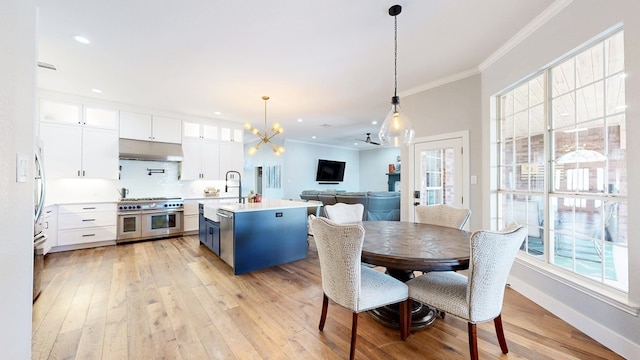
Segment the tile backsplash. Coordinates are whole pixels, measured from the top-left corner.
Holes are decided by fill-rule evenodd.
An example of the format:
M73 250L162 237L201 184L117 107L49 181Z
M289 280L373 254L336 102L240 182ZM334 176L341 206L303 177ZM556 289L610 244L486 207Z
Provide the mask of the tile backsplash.
M225 180L201 180L185 181L179 180L181 162L146 161L136 160L120 160L120 180L80 179L56 179L47 181L47 195L45 200L46 204L90 202L106 202L117 201L121 198L119 191L122 187L129 189L128 198L152 197L170 197L199 198L204 197L204 188L213 187L220 189L220 197L232 197L237 196L237 189L231 187L229 193L224 192Z
M176 162L148 161L130 160L120 160L120 186L129 189L129 193L127 197L135 198L142 197L179 197L182 193L182 185L179 179L180 171L180 163Z

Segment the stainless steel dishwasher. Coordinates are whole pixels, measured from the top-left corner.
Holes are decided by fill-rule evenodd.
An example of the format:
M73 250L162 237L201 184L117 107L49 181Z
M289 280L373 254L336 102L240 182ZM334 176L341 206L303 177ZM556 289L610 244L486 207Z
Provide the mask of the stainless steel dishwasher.
M234 266L234 213L232 212L221 209L218 209L217 214L220 219L220 258L229 265L233 268Z

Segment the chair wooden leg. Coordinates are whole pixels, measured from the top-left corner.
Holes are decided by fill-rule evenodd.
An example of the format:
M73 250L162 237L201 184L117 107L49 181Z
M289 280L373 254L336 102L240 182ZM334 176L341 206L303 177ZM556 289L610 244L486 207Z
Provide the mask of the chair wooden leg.
M508 349L502 326L501 315L497 315L499 316L494 319L494 323L496 330L496 332L501 349L503 354L507 354L508 353Z
M399 309L400 323L400 332L401 338L404 342L407 339L408 335L408 331L409 327L407 326L407 322L410 321L410 314L408 304L410 300L408 299L406 300L401 302L400 305Z
M357 336L357 329L358 313L354 312L352 318L352 328L351 341L350 356L350 360L353 360L355 357L356 342Z
M470 352L470 359L473 360L478 360L477 336L476 328L476 324L469 322L468 325L469 348Z
M322 332L325 324L328 306L328 300L329 300L326 294L323 294L323 302L321 316L319 326L319 330Z

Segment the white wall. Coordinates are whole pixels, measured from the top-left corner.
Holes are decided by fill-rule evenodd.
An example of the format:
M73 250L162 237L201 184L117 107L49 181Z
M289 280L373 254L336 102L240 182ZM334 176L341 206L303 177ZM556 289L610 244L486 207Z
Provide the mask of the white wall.
M388 191L388 174L389 164L397 164L397 157L400 156L400 148L378 146L368 150L362 150L359 152L360 164L360 183L359 187L360 191Z
M597 0L572 1L566 8L492 65L482 73L482 149L472 145L472 151L482 152L483 168L482 179L483 199L489 199L489 173L490 97L522 79L536 72L555 60L620 22L624 22L626 83L627 134L640 134L640 1L634 0L603 1ZM518 260L513 266L511 281L514 288L595 339L625 357L637 359L640 352L640 321L637 315L628 313L637 310L640 298L640 245L634 232L629 233L629 261L630 288L628 302L637 307L626 307L615 301L608 303L587 294L579 288L565 283L551 274L540 272ZM640 142L627 140L628 168L627 181L631 184L640 182L640 168L633 160L634 154L640 154ZM640 188L630 186L628 196L629 224L640 221ZM489 201L484 201L480 211L474 211L474 215L483 216L482 224L489 228Z
M323 190L332 189L350 191L359 191L360 177L360 163L358 151L352 149L333 146L320 145L292 140L285 140L286 152L282 158L283 171L282 175L283 197L287 198L298 199L300 194L303 190ZM342 161L346 162L344 181L336 185L322 185L315 181L318 159L322 159ZM245 164L251 160L247 154Z
M36 57L35 53L36 39L36 14L34 1L28 0L3 2L0 12L0 46L2 53L0 60L1 75L0 82L0 225L2 232L0 239L0 288L2 292L0 299L0 351L4 359L31 359L31 319L33 262L34 146L34 109ZM26 156L29 161L27 182L16 183L16 158L17 154Z

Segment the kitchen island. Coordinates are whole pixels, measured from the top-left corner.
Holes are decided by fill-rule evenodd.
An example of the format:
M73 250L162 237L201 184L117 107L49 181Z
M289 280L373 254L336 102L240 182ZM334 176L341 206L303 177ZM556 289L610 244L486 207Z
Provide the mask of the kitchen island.
M220 223L220 234L219 255L222 260L232 267L235 275L243 274L249 272L306 258L307 250L307 209L311 204L301 201L265 199L259 203L249 203L245 204L235 203L229 203L210 205L204 205L204 216L209 219Z

